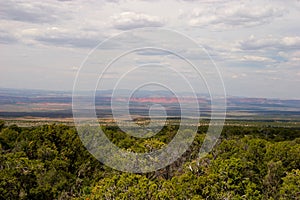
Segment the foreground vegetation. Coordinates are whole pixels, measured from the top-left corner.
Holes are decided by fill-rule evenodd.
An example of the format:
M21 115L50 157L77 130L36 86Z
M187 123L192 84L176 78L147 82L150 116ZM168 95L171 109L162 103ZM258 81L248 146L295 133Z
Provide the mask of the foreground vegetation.
M90 155L81 142L74 127L63 125L45 125L33 127L19 127L15 125L5 126L4 122L0 122L0 145L1 149L0 166L0 199L7 199L300 199L300 129L296 128L229 126L225 127L217 145L211 153L201 160L197 160L200 146L205 137L206 126L200 127L193 144L187 152L177 161L171 165L156 172L144 174L133 174L119 172L106 167ZM157 135L150 139L139 140L123 133L116 127L111 126L103 128L108 137L119 147L137 152L148 152L160 148L168 143L176 133L177 126L167 126Z

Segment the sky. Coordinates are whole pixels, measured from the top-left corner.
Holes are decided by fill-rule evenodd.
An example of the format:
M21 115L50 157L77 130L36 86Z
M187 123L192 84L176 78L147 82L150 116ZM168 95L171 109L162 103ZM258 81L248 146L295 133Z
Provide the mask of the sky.
M208 58L193 48L186 47L184 36L191 38L196 44L204 48L214 63L211 67L217 66L222 78L227 95L253 97L300 99L300 1L260 0L255 1L199 0L146 0L140 1L130 0L115 0L111 1L99 0L61 0L27 1L23 0L11 1L1 0L0 5L0 48L1 52L0 61L0 87L5 88L36 89L65 90L72 90L77 72L81 70L89 81L89 75L96 73L88 66L95 64L98 73L105 69L101 59L116 56L129 49L135 47L135 42L149 47L148 39L155 40L151 46L164 45L164 41L173 43L174 51L183 52L191 62L204 61ZM152 77L156 77L155 81L163 80L170 83L179 88L183 85L179 78L183 76L192 82L192 86L196 87L198 78L183 61L165 52L148 50L134 52L124 57L101 78L109 83L99 89L111 89L119 78L127 75L134 65L143 66L150 63L146 68L140 67L140 71L131 74L122 86L125 88L138 83L145 79L151 81ZM166 35L141 35L131 33L140 28L151 28L175 31L182 36L175 39ZM112 37L117 38L125 32L126 39L111 42L109 47L102 47L94 51L91 57L87 57L98 44ZM169 72L165 69L176 71L177 75ZM83 71L81 66L86 66ZM202 73L208 72L202 69Z

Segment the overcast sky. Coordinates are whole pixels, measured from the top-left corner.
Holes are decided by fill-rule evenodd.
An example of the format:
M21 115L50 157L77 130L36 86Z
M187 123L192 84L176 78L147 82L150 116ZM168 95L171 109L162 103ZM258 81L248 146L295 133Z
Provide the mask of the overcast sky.
M0 79L0 87L9 88L18 88L64 90L72 90L75 76L81 64L90 51L100 42L124 31L146 27L159 27L177 31L188 36L206 49L218 67L222 75L228 95L255 97L294 98L300 99L300 1L263 0L251 1L201 0L152 0L137 1L121 0L108 1L100 0L61 0L27 1L23 0L11 1L1 0L0 5L0 46L1 51L0 64L1 68ZM126 59L133 59L136 63L147 62L161 58L163 56L148 52L151 58L139 53ZM166 62L160 62L159 66L165 64L175 68L183 68L180 62L175 62L171 59ZM123 60L122 65L119 73L126 72L127 61ZM189 52L191 59L200 59L195 52ZM188 78L194 76L186 69L179 72L186 74ZM106 78L113 78L115 72L111 72ZM185 50L178 40L178 49ZM117 46L118 52L123 49Z

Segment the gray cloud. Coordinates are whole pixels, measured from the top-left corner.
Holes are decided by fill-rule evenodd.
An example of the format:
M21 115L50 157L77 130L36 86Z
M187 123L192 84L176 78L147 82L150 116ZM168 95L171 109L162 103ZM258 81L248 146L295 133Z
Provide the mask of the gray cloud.
M5 31L0 30L0 43L3 44L9 44L17 42L18 40L15 36Z
M19 2L5 1L1 1L0 4L0 13L1 19L26 22L35 23L47 23L56 21L58 17L57 15L57 11L50 6L48 6L45 4L41 3L37 4L33 4L29 1Z

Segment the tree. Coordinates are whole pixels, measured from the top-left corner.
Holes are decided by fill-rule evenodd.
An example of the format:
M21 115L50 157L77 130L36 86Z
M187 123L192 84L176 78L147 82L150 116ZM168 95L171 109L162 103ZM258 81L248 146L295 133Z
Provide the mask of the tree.
M283 179L282 177L283 183L280 189L280 199L285 200L293 199L298 200L300 199L300 171L299 169L295 169L290 172L288 172L286 176Z
M2 130L5 125L5 121L1 120L0 121L0 132Z

